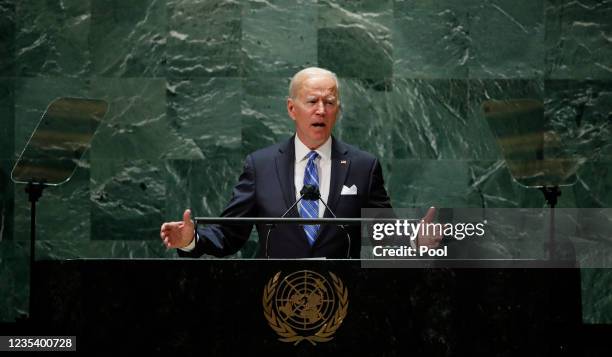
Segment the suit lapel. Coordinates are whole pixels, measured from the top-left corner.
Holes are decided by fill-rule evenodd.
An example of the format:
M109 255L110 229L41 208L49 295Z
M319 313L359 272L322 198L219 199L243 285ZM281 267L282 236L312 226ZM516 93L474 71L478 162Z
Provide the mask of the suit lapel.
M327 203L332 212L337 214L337 210L336 210L343 184L346 182L346 178L349 170L350 162L347 155L348 151L345 146L334 138L332 138L332 147L330 189ZM318 237L315 243L315 246L323 244L329 237L328 232L335 231L330 223L322 226ZM333 217L330 212L326 208L324 216L329 218Z
M344 145L333 138L332 144L331 173L329 197L327 202L332 211L336 212L336 208L339 200L342 188L346 180L350 165L350 161L347 156L348 151ZM326 210L325 217L332 217L330 213Z
M284 144L279 147L279 153L276 157L276 167L277 175L286 205L285 210L289 208L295 201L294 167L295 165L295 154L294 137L292 137ZM294 217L296 214L293 209L287 216Z

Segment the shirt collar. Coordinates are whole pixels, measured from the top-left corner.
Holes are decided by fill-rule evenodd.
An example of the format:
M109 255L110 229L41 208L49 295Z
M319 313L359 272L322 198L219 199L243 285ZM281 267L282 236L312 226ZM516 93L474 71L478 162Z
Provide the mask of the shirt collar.
M295 161L296 163L306 159L307 154L312 150L307 147L299 138L296 133L294 142L295 144ZM314 150L318 153L322 160L331 160L331 148L332 140L331 135L326 141L326 142Z

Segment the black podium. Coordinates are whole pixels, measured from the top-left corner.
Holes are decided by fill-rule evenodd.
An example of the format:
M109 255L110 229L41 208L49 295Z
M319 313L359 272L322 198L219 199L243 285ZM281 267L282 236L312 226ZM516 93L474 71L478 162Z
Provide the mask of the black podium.
M454 355L538 355L580 355L583 349L580 292L580 272L575 269L363 269L359 260L71 260L67 261L36 261L36 286L31 317L37 331L28 331L42 334L73 335L77 337L77 351L86 354L118 351L180 353L204 355L229 355L253 353L271 355L369 355L384 356L407 355L447 356ZM264 315L263 296L266 287L277 273L285 274L305 270L327 275L331 272L342 281L348 293L346 316L330 341L318 344L281 342Z

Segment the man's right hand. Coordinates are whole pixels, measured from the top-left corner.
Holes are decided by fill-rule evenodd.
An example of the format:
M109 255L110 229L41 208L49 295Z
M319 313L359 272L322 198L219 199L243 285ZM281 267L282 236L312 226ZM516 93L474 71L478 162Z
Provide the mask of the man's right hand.
M168 222L162 224L160 231L160 236L164 244L168 248L182 248L189 245L195 237L194 224L191 219L191 211L187 208L184 212L182 221Z
M418 234L418 246L426 246L431 249L437 248L439 246L443 236L441 231L436 232L434 228L432 233L426 234L421 234L421 230ZM428 224L432 223L435 217L436 211L435 207L430 207L425 216L421 220L421 224Z

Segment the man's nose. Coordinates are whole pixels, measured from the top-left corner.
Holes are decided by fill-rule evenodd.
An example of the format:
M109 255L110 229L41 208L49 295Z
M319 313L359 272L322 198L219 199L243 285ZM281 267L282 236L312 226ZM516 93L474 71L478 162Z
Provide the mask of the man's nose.
M323 114L325 110L325 106L322 100L321 100L316 103L316 112L322 114Z

